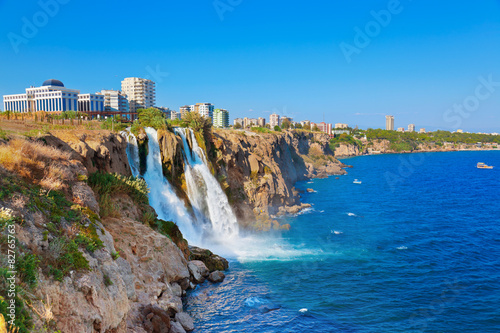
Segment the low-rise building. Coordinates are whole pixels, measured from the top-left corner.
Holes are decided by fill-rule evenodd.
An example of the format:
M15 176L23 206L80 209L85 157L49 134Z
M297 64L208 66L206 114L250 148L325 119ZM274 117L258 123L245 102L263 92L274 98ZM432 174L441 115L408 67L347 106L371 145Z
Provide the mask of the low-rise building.
M422 133L426 133L426 132L425 128L421 128L419 132Z
M235 118L233 122L233 124L234 126L238 125L242 127L243 127L243 119L241 118Z
M180 120L181 118L180 113L174 110L171 110L170 117L171 120Z
M103 112L104 110L104 96L103 96L99 94L92 94L88 93L90 94L78 94L78 111L85 112Z
M335 129L346 129L348 128L348 124L340 123L336 123L335 125Z
M62 82L54 79L44 81L41 87L34 87L26 88L25 93L21 94L7 95L3 96L5 111L20 112L31 112L44 111L48 112L59 111L79 111L78 106L78 96L81 92L78 90L66 88Z
M399 132L405 132L405 131L404 127L400 127L396 130Z

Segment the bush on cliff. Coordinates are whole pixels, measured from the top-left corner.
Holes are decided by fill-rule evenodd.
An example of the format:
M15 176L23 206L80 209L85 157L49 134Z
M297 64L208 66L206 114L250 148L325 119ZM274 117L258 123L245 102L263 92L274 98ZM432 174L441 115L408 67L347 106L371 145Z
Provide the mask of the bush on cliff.
M141 207L149 204L148 196L149 190L146 183L143 179L134 177L127 177L117 174L104 173L100 172L92 173L88 178L88 184L91 186L98 196L101 217L116 216L117 212L111 200L111 197L117 194L127 194Z

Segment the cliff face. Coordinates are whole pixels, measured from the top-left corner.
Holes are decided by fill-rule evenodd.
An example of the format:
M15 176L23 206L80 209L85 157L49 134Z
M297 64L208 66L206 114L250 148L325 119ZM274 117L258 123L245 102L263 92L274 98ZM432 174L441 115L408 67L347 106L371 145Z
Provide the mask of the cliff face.
M300 196L294 187L295 182L311 178L345 173L340 162L335 159L329 147L327 135L302 131L288 131L278 134L258 134L251 132L222 130L213 133L213 144L215 152L213 162L218 176L239 219L243 224L250 225L259 229L267 229L271 227L268 218L278 214L295 213L308 206L300 204Z
M187 261L189 256L186 243L182 251L174 242L178 233L166 236L150 226L144 219L144 209L130 193L113 192L106 204L115 211L104 216L102 202L90 186L89 176L92 171L117 172L127 177L130 173L125 151L126 143L121 136L109 133L101 133L78 137L59 132L55 135L47 135L37 140L14 139L0 143L0 207L5 210L0 211L1 262L5 262L6 224L13 222L16 226L18 268L17 284L24 288L17 312L26 314L23 324L29 332L94 332L121 333L181 332L191 325L188 315L178 316L183 310L181 297L186 290L203 281L208 272L201 261ZM0 292L5 292L4 280L0 277ZM149 216L149 221L157 221L154 217Z

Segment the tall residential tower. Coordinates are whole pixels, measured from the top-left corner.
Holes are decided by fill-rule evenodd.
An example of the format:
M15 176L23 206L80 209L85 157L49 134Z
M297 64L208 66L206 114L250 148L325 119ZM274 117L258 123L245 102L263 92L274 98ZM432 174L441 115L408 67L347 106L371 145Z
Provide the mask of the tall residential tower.
M386 130L390 130L390 131L394 130L394 117L390 115L387 115L386 118Z
M147 79L132 77L128 77L130 78L126 78L121 82L122 92L127 95L128 100L129 104L130 112L134 113L137 112L137 109L145 108L149 108L153 107L156 103L155 83L152 81Z

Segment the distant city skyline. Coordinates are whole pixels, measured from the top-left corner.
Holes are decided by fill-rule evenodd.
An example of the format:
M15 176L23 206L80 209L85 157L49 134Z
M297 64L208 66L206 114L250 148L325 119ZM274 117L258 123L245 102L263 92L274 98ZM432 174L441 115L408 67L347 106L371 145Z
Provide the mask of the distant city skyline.
M3 66L0 66L0 95L16 94L31 85L37 86L49 77L61 80L68 86L91 92L120 88L121 80L126 77L142 77L156 82L156 104L174 109L192 101L208 101L231 112L231 119L239 117L266 118L273 112L296 119L308 119L312 121L333 123L339 122L363 128L383 128L385 114L395 115L395 128L416 124L417 128L494 132L500 132L500 72L498 65L500 54L500 1L440 3L425 1L402 1L388 22L378 23L373 15L387 9L388 1L357 2L353 3L320 1L304 6L291 6L289 2L277 1L271 3L264 1L243 2L221 16L211 1L194 6L184 2L154 2L154 12L149 4L122 7L119 15L108 15L116 9L116 3L91 0L84 3L53 0L59 4L56 13L47 14L47 8L35 2L20 3L12 0L0 1L0 11L5 14L0 29ZM139 15L148 18L148 25L131 24ZM376 27L375 33L361 33L369 24ZM42 23L34 20L40 13L48 18ZM354 53L346 52L346 45L350 45ZM115 26L114 34L105 33ZM88 17L93 17L93 24L88 24Z

